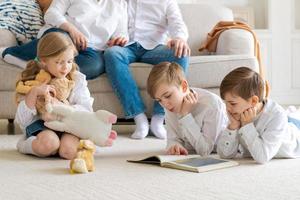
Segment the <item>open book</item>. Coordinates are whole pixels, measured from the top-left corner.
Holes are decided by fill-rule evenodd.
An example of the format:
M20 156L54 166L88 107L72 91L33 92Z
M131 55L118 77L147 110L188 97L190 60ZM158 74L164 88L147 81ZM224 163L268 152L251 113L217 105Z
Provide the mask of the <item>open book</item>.
M212 157L202 157L199 155L186 155L188 156L182 155L154 155L156 156L152 156L140 159L131 159L126 161L130 162L139 163L156 164L161 166L164 167L172 168L181 170L185 170L199 173L228 167L237 166L238 162L230 160L226 160Z

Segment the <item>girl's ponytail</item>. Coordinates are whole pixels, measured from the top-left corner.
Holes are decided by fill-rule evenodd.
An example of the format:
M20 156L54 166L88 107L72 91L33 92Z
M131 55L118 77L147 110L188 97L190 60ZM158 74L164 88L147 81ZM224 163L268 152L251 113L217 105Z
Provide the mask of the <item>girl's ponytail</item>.
M36 76L39 72L41 68L40 67L40 63L34 60L30 60L27 64L27 65L24 71L22 71L21 76L19 78L16 82L16 88L20 82L24 82L28 80L34 80ZM19 94L21 93L16 92L15 99L17 104L24 98L24 94Z

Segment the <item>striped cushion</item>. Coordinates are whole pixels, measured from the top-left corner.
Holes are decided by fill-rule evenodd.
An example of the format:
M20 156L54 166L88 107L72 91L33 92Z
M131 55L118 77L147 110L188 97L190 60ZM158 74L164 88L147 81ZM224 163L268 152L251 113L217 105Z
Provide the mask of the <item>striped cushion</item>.
M37 37L38 30L42 27L43 23L43 18L41 10L39 6L35 0L0 0L0 28L6 29L10 31L15 34L16 38L19 43L25 43Z

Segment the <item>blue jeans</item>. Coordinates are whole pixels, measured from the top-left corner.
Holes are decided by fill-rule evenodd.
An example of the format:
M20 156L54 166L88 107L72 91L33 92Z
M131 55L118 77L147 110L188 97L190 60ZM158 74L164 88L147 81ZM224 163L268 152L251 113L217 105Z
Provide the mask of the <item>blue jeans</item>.
M300 131L300 120L295 118L289 117L288 118L288 122L293 123L295 126L296 124L296 126Z
M135 62L140 62L152 64L154 65L164 61L172 62L176 62L182 66L184 71L186 71L188 64L188 57L178 58L174 56L174 51L166 46L164 45L159 45L155 48L151 50L147 50L142 47L139 43L134 43L126 47L114 46L105 50L104 55L106 66L106 73L117 96L121 102L126 118L132 118L141 113L145 112L145 106L142 99L137 85L129 69L129 64ZM164 111L160 104L155 101L153 108L153 114L159 114L163 115Z
M97 77L102 74L105 70L104 65L103 51L97 51L91 48L87 48L86 50L80 50L75 58L75 62L78 64L80 71L84 74L85 74L87 79L92 79ZM6 48L3 53L2 56L3 57L7 54L9 54L16 57L26 61L31 60L35 58L37 54L37 47L39 39L35 39L21 46L17 46ZM68 33L60 29L56 28L52 28L47 30L44 34L51 32L57 32Z

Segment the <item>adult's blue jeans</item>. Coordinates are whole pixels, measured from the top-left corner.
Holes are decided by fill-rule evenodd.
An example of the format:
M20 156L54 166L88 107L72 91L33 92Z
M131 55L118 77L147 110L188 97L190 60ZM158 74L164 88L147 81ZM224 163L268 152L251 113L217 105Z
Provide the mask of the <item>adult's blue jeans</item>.
M140 62L152 64L154 65L166 61L171 62L175 62L182 66L184 71L186 71L188 64L188 57L177 58L174 54L174 50L170 49L164 45L159 45L155 48L151 50L147 50L143 48L140 44L137 42L125 47L115 46L109 48L105 50L104 54L104 58L106 67L106 73L117 96L121 102L126 118L132 118L141 113L145 112L145 106L142 99L137 85L129 69L129 64L135 62ZM160 104L155 101L153 108L153 114L163 115L164 111Z
M80 71L84 74L85 74L87 79L92 79L97 77L105 71L103 53L103 51L98 51L88 47L88 48L84 50L80 50L75 58L75 61L79 67ZM3 57L7 54L9 54L16 57L21 59L27 61L31 60L35 58L37 54L37 47L39 39L35 39L23 45L6 48L3 53L2 56ZM53 32L60 32L69 34L61 29L56 28L52 28L45 31L44 36L46 33Z
M288 122L293 123L295 126L296 124L296 126L300 131L300 120L295 118L289 117L288 118Z

